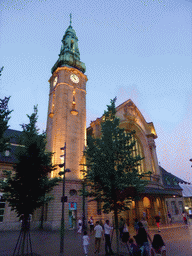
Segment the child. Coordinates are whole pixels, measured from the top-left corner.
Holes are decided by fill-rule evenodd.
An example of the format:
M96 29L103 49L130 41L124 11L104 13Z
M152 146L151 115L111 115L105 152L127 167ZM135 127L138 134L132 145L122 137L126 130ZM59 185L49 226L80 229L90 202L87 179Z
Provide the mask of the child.
M83 240L83 246L85 255L87 256L88 252L89 238L88 234L87 236L87 231L84 231Z
M156 215L155 218L156 224L158 228L158 232L160 232L160 221L161 217L158 215Z
M160 234L155 234L153 239L151 251L151 256L166 256L166 250L165 245L162 238Z
M134 242L132 238L129 240L130 246L131 256L135 256L139 255L139 248Z

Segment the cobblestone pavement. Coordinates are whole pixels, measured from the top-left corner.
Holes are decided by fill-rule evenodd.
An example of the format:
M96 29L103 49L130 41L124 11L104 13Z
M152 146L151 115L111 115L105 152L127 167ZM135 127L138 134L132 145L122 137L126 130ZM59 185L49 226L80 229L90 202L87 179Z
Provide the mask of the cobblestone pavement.
M161 234L166 244L167 252L167 256L192 256L192 224L186 225L181 223L168 226L161 226ZM55 256L62 255L59 253L60 243L60 235L58 231L53 232L43 231L31 231L31 235L33 251L35 255L48 256ZM82 234L78 234L74 231L65 231L64 250L64 255L69 256L83 256ZM17 239L19 235L19 231L5 231L0 233L0 256L9 256L13 255L14 248L16 244ZM88 255L91 256L95 255L94 252L94 235L90 235L90 240L89 251ZM120 247L121 255L128 255L127 250L125 246L121 244ZM101 245L101 256L105 255L104 246L104 240L102 240ZM151 228L149 232L152 238L155 233L157 233L156 228ZM115 234L112 240L112 247L115 252L116 247L115 242ZM134 230L130 229L131 236L135 235Z

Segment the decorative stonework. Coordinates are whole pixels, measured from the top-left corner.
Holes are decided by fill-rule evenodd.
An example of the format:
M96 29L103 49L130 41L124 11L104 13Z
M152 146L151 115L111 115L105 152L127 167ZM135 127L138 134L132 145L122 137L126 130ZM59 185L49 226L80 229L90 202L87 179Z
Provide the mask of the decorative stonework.
M153 137L149 136L151 137L148 137L148 143L150 150L157 148L156 147L156 145Z
M137 119L136 107L132 102L128 102L124 107L124 113L123 115L125 119L126 119L131 123L135 123Z

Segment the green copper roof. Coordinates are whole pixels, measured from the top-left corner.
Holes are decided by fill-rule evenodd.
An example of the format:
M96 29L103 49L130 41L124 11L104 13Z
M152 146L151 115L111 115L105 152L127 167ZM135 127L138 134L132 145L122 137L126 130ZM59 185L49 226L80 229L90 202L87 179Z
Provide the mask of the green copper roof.
M80 61L80 53L78 47L78 38L77 38L75 30L72 28L71 23L71 18L70 20L70 24L65 33L62 40L61 50L60 51L59 58L53 67L51 71L53 73L58 67L67 66L76 68L85 73L86 69L85 65L84 63Z

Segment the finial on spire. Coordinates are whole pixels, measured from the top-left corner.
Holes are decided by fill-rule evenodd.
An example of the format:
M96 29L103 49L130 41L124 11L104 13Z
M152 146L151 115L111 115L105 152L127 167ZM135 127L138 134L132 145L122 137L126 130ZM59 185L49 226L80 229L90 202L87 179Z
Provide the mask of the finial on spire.
M70 27L72 23L72 14L70 12Z

